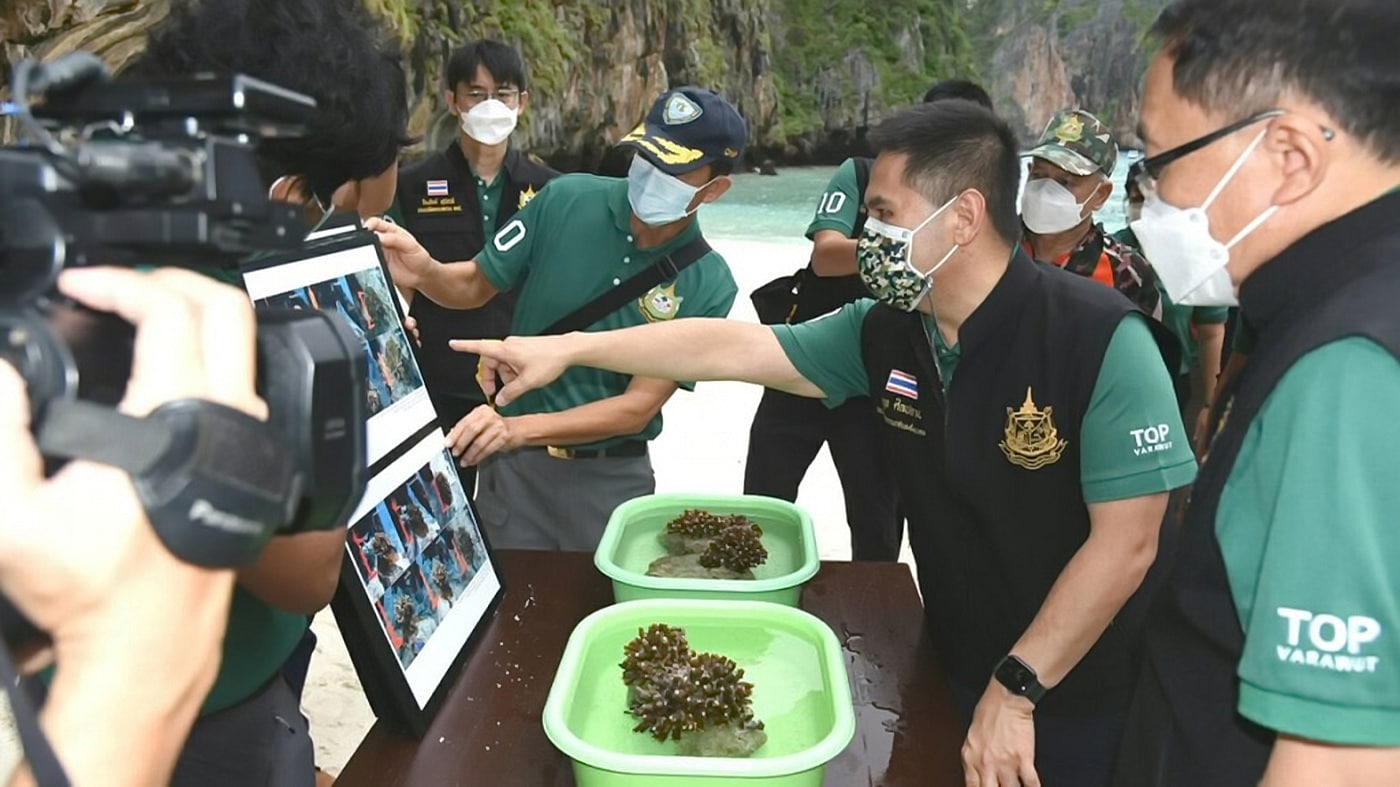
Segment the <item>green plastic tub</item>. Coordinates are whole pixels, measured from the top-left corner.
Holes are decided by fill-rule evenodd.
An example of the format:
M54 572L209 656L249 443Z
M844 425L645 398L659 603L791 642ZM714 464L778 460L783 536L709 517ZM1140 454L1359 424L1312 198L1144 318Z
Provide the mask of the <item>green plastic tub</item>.
M612 581L616 602L656 598L750 600L798 606L802 585L816 574L820 566L813 523L806 511L788 502L761 496L658 494L633 499L616 508L595 553L595 566ZM754 569L754 580L677 579L646 576L647 569L654 560L668 554L657 538L667 524L686 510L697 508L720 515L743 514L756 522L764 531L762 541L769 554L767 561Z
M573 760L577 787L820 787L825 765L841 753L854 737L855 719L843 652L833 632L816 617L791 607L761 602L656 599L615 604L585 618L572 632L542 714L545 731L554 746ZM628 694L619 669L625 644L653 622L685 628L692 648L728 656L745 670L745 680L753 682L753 710L769 737L764 746L747 759L677 756L674 741L658 742L646 733L632 732L635 721L626 711Z

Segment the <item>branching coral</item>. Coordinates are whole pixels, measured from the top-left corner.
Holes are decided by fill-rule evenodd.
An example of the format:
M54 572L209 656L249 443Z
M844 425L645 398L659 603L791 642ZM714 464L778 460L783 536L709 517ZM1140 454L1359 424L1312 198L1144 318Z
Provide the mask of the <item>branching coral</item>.
M726 519L705 511L697 509L689 509L668 523L666 529L667 533L692 538L712 538L718 535L726 525Z
M711 569L721 567L739 573L747 572L766 561L769 554L759 539L763 531L756 525L750 524L733 524L727 527L713 539L699 560L701 566Z
M703 756L720 752L726 756L747 756L766 741L762 722L755 719L751 706L753 684L743 680L745 671L727 657L711 653L697 653L690 649L684 630L662 624L654 624L625 646L622 667L624 683L629 687L629 713L637 720L633 731L649 733L658 740L681 740L684 734L695 734L700 741L713 740L712 751L707 751L703 742L698 746L692 741L685 752Z
M762 536L762 529L746 516L740 514L718 515L700 509L689 509L669 523L659 535L659 539L670 556L675 557L704 554L711 546L712 542L727 530L736 527L750 527L756 535ZM704 564L708 567L716 567L722 564L717 562L712 566ZM697 576L708 576L701 571ZM743 570L735 572L742 574Z

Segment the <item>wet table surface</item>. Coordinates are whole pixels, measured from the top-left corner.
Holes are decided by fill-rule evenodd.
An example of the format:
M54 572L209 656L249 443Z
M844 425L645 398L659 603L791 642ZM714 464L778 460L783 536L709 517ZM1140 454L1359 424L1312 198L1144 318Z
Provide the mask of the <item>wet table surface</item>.
M508 589L494 618L422 741L395 733L381 722L372 727L337 781L337 787L449 787L487 784L497 787L567 787L574 784L570 762L545 737L540 715L570 632L583 617L613 602L610 582L594 568L591 554L500 550L494 556ZM842 754L826 768L825 787L963 787L959 758L962 731L933 649L911 573L903 564L826 562L804 589L801 607L829 624L844 647L857 718L856 736Z

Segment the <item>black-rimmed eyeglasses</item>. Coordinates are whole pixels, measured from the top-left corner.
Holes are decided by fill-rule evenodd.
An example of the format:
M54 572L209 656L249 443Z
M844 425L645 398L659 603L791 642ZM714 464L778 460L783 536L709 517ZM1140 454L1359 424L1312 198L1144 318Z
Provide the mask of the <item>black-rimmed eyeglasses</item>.
M1243 129L1260 122L1287 114L1283 109L1272 109L1257 113L1193 140L1148 158L1141 159L1129 168L1128 181L1136 183L1143 192L1155 191L1155 184L1167 166ZM1330 129L1323 128L1324 139L1331 141L1335 136L1335 132Z

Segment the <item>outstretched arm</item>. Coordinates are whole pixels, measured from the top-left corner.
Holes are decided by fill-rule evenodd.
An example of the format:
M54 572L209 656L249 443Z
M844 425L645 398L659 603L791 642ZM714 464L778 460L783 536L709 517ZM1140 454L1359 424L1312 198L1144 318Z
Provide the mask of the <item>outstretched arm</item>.
M733 380L751 382L806 397L822 397L826 394L797 370L768 326L724 319L694 318L605 332L578 333L549 337L512 337L502 341L453 340L452 349L481 355L483 390L489 395L495 392L497 404L508 404L526 392L549 384L571 366L586 366L642 377L684 381Z
M473 466L496 454L529 446L573 446L596 442L613 437L640 434L658 413L678 387L674 381L634 377L624 393L560 411L504 417L490 405L480 405L457 423L446 437L452 452L462 466Z
M406 301L411 301L417 291L445 308L468 309L481 307L497 294L497 290L486 277L475 260L445 263L434 260L412 234L402 227L379 218L372 218L365 221L365 227L377 234L395 285Z

